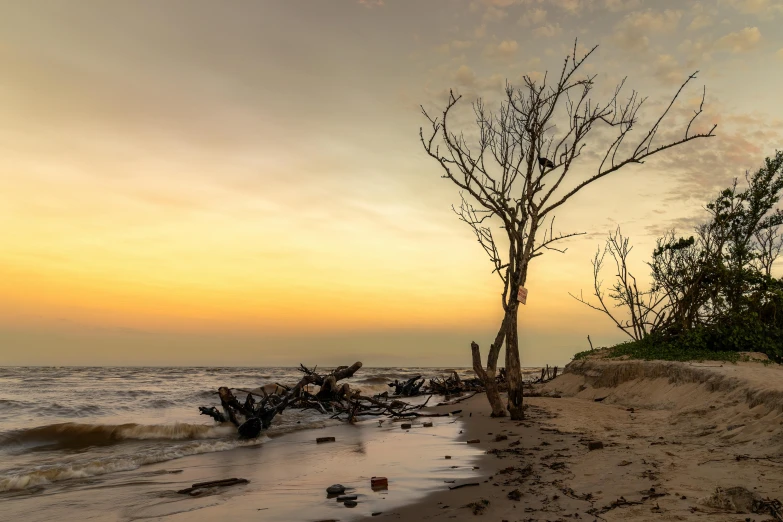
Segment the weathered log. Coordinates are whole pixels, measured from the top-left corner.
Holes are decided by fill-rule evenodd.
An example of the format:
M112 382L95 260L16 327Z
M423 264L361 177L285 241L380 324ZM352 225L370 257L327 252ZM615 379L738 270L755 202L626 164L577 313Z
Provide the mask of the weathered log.
M419 382L418 382L422 375L418 375L403 382L396 380L388 385L395 388L394 394L400 396L405 396L409 397L418 395L425 381L423 379Z
M232 479L227 479L198 483L194 484L190 487L176 492L179 494L189 494L196 490L215 487L226 487L234 485L245 484L249 483L248 479L236 478L230 478Z

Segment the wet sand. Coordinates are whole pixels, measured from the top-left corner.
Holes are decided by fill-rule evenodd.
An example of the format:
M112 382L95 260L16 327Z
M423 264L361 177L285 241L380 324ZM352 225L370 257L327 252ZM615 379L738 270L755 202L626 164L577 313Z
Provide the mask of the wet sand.
M479 471L473 469L484 456L481 449L458 441L463 425L459 417L432 418L433 427L423 428L421 421L414 421L411 430L401 430L401 422L371 420L354 425L343 424L320 429L299 431L233 450L185 457L163 463L144 466L138 470L58 482L43 488L5 494L2 499L2 520L36 521L105 520L120 521L143 520L191 521L221 520L308 521L329 519L352 520L409 504L443 487L446 480L461 481L472 479ZM235 477L248 479L250 484L228 487L196 498L175 493L195 483ZM325 488L335 483L341 483L358 496L358 506L350 509L327 497ZM389 490L374 492L370 487L371 476L386 476L389 480ZM317 444L315 438L334 436L337 442Z

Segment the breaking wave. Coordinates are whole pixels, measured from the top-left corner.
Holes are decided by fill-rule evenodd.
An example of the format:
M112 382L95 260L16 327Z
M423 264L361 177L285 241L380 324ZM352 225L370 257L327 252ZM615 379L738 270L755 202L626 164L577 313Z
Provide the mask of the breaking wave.
M93 446L109 445L129 440L193 440L225 437L236 432L233 426L216 426L179 423L167 425L145 425L132 423L117 425L89 424L71 423L70 422L42 426L34 428L18 430L0 437L0 443L7 444L44 446L48 449L77 449Z
M130 455L107 457L76 463L54 465L27 471L0 476L0 492L22 490L44 485L63 480L89 477L122 471L130 471L146 465L168 461L188 456L206 453L230 450L235 448L263 444L269 438L262 437L248 441L232 440L222 440L194 442L156 449Z

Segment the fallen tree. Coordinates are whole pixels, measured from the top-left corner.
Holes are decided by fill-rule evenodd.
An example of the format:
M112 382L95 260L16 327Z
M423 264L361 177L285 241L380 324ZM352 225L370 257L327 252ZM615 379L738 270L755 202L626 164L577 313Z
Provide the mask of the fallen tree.
M261 431L270 427L273 419L287 408L294 408L303 410L312 409L333 419L340 418L352 422L362 416L383 416L398 418L443 416L449 414L425 414L417 411L426 406L430 399L419 405L414 405L385 396L370 397L362 395L360 390L352 390L347 382L339 385L339 381L352 377L362 366L362 362L357 362L350 366L341 366L325 374L318 373L316 368L310 369L301 364L299 369L304 375L297 384L291 387L275 384L275 392L269 394L264 387L253 390L236 390L247 394L244 402L240 402L229 387L219 387L218 392L222 410L215 407L199 407L200 413L211 417L221 423L230 422L236 426L241 438L254 438L260 435ZM419 391L424 381L419 384L415 382L409 389ZM312 384L320 387L314 394L308 389Z

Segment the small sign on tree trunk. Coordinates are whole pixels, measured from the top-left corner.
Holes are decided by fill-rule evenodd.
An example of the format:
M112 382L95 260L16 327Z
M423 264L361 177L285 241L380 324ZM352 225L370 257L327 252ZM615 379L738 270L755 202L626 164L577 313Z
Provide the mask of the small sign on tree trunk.
M519 287L518 291L518 295L517 298L520 303L524 305L526 304L527 294L528 296L528 290L524 287Z

